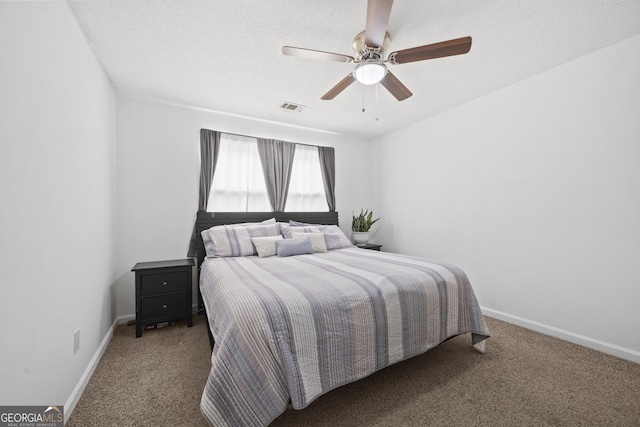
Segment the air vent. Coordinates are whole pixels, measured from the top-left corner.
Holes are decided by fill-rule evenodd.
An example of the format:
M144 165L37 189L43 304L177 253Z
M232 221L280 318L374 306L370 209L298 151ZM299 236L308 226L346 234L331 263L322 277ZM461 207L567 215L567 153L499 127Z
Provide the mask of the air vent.
M289 102L282 102L280 106L280 107L283 111L290 112L298 112L298 113L302 111L304 107L303 105L296 104Z

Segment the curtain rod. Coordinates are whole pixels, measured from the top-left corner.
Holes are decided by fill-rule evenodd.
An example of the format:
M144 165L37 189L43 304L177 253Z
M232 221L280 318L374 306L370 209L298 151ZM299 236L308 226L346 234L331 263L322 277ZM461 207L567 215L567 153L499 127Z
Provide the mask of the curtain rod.
M231 135L235 136L251 138L260 139L266 139L268 138L254 137L256 136L238 134L236 133L227 132L219 131L222 134ZM318 145L309 144L294 142L290 141L286 141L294 144L299 145L311 147L318 147Z

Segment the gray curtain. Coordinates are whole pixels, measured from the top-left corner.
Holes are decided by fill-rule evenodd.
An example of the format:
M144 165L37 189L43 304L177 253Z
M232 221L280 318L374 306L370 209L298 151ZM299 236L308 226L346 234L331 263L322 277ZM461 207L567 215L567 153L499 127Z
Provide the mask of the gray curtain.
M210 191L216 166L220 145L220 132L207 129L200 129L200 151L201 165L199 191L199 198L198 211L206 211L208 203ZM192 257L196 257L196 228L194 222L194 226L187 256Z
M333 147L320 147L319 145L318 150L319 158L322 175L326 198L330 212L335 212L335 151Z
M199 204L198 209L201 211L206 211L211 187L216 166L220 145L220 132L206 129L201 129L200 134L200 144L201 166L200 176L199 197Z
M268 194L272 207L275 212L283 212L285 207L295 152L295 144L289 142L270 139L266 139L258 138L258 148L260 156Z

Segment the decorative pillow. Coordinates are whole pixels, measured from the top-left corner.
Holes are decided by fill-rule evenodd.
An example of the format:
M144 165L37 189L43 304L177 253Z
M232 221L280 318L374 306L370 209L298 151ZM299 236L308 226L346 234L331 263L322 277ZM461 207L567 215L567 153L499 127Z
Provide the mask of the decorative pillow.
M276 241L283 239L282 235L274 235L276 236L252 237L251 240L255 247L257 251L259 257L267 257L276 255Z
M317 233L311 233L297 232L295 231L291 233L293 238L307 237L310 239L313 251L316 252L323 252L321 253L327 252L327 248L325 240L325 235L319 232Z
M245 256L256 255L255 248L251 241L251 237L267 236L274 236L278 234L274 218L261 223L247 223L228 225L215 226L201 233L205 246L207 257L222 257Z
M340 249L341 248L353 247L354 245L350 240L342 231L338 226L334 225L330 225L326 226L322 226L321 230L325 235L325 239L328 250Z
M321 226L294 226L285 224L281 224L281 232L285 239L292 239L292 234L290 233L297 232L302 232L306 233L317 232L321 232Z
M278 256L283 257L305 254L313 254L313 250L312 246L311 241L308 237L302 237L298 238L286 239L276 241L276 252Z

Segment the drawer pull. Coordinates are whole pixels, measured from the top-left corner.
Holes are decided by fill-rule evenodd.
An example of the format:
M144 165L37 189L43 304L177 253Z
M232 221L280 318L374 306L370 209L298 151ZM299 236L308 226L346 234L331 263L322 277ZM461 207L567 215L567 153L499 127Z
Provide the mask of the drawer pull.
M165 309L168 307L167 303L166 305L165 303L162 308Z
M163 281L162 285L165 286L169 283L167 281Z

